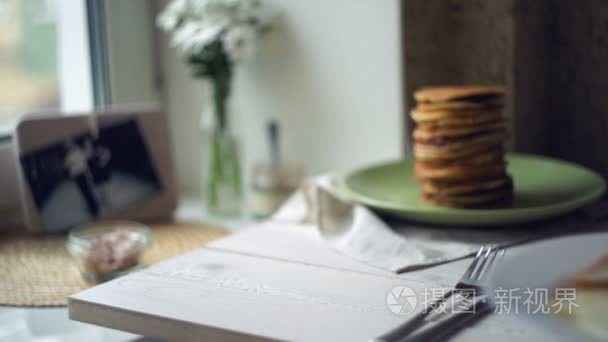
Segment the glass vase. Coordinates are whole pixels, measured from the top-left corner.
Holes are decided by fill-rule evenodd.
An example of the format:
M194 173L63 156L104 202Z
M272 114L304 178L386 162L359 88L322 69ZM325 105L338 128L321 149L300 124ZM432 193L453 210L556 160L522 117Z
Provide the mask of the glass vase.
M205 96L205 106L201 115L201 130L203 146L203 158L204 164L203 189L206 199L206 208L209 213L216 216L231 217L239 216L242 212L243 195L241 169L240 143L238 138L233 132L230 125L228 96L217 96L217 87L211 86L211 96Z

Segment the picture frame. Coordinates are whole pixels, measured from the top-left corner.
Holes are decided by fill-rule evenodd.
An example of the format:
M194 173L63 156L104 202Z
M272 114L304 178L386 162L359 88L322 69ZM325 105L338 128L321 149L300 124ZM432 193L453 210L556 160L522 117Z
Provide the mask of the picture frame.
M65 116L58 113L44 113L25 116L18 124L15 133L15 154L23 218L27 231L37 233L59 233L89 222L104 219L124 219L146 221L170 217L176 206L176 188L165 115L158 111L145 109L131 110L114 110Z

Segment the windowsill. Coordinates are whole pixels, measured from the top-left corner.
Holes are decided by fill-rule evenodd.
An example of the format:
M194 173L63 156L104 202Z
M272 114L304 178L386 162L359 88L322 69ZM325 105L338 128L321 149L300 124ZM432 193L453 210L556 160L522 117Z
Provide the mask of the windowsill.
M4 119L0 124L0 144L3 143L10 142L12 139L13 133L14 133L17 122L17 120L8 120L4 121Z
M174 213L174 218L176 222L202 223L220 226L232 231L240 230L256 222L256 220L250 216L245 214L238 217L221 217L213 215L207 211L203 202L200 198L191 196L182 196L178 202L177 208Z

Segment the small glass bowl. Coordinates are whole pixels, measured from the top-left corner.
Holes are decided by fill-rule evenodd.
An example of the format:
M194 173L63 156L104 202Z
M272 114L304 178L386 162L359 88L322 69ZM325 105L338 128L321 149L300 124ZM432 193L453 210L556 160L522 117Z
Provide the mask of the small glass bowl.
M107 281L134 271L140 267L140 257L143 251L150 247L152 243L151 231L148 227L140 223L128 221L103 221L85 225L74 229L70 232L66 246L69 253L76 258L82 275L87 280L97 282Z

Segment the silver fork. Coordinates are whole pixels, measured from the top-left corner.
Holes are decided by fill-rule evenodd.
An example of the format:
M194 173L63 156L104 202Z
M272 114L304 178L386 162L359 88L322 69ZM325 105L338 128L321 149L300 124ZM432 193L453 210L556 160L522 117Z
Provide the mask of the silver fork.
M483 245L480 249L467 269L455 286L441 297L435 300L429 304L430 309L422 311L404 323L390 331L372 340L372 342L390 342L399 341L414 332L427 323L427 317L433 313L435 309L454 295L476 293L481 294L483 282L498 261L504 257L505 249L487 245Z

